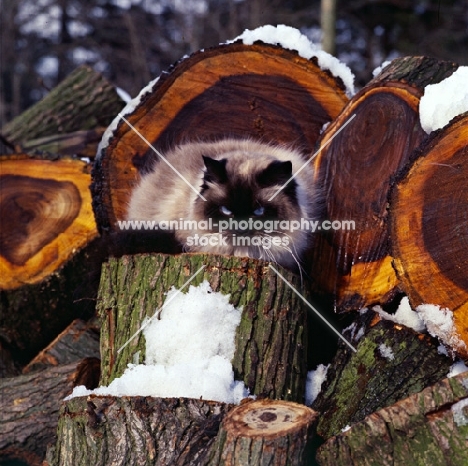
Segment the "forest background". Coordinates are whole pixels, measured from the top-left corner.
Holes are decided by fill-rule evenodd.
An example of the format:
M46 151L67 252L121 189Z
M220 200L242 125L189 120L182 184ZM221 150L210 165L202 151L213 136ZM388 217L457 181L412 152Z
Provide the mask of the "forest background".
M284 24L298 28L315 43L321 43L320 15L321 0L86 0L0 0L0 128L6 123L37 101L80 64L88 64L133 97L152 79L185 55L236 37L246 29L252 29L265 24ZM389 1L355 0L337 0L336 5L336 37L334 54L349 66L355 75L357 89L372 79L372 71L383 62L403 55L426 55L468 66L468 0L393 0Z

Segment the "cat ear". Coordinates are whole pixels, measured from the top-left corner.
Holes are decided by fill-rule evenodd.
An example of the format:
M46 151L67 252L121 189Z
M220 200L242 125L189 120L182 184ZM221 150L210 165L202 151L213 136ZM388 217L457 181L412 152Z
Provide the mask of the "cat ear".
M290 179L292 175L292 165L291 161L287 161L283 162L279 161L273 161L261 172L257 176L257 180L258 184L262 187L267 187L280 184L282 185Z
M206 169L205 175L204 177L205 181L214 181L219 183L223 183L227 182L227 178L226 165L227 160L225 159L217 160L207 156L202 155Z

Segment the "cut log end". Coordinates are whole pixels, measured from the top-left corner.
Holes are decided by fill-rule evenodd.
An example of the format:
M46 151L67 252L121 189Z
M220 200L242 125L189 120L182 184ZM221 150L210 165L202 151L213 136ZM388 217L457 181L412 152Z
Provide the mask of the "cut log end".
M312 437L312 429L318 414L306 406L284 401L277 401L265 399L246 403L231 410L221 424L216 443L212 451L210 465L236 465L240 464L263 465L304 464L307 453L307 448Z
M4 289L14 289L27 284L38 283L59 268L98 235L91 205L91 199L89 191L90 177L85 163L75 159L49 160L38 159L25 155L1 159L0 194L0 217L5 220L0 231L0 267L1 273L0 286Z
M316 413L306 406L294 403L281 401L263 400L246 403L232 410L226 418L224 422L224 427L226 431L233 435L241 437L273 439L281 436L294 434L301 431L305 426L307 427L316 419Z

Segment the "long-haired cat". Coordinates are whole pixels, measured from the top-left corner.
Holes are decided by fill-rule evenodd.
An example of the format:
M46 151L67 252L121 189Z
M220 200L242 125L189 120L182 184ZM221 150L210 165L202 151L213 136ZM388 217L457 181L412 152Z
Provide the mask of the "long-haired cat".
M247 140L227 139L216 142L199 142L182 144L163 155L166 160L158 160L149 172L145 173L131 194L126 220L143 221L154 221L162 231L172 226L172 232L185 252L207 252L240 256L247 256L275 262L289 268L298 269L308 244L309 234L303 223L317 217L317 194L313 186L313 171L306 158L294 149ZM293 229L291 221L300 222L302 228ZM298 174L291 180L292 174Z

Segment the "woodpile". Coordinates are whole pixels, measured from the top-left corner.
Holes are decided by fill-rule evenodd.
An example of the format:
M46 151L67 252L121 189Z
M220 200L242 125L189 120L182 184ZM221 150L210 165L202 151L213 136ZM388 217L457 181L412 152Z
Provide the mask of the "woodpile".
M1 367L6 380L3 402L12 429L26 429L24 435L3 435L2 456L51 465L126 464L144 465L307 464L316 456L318 464L426 464L456 464L456 459L468 457L463 410L468 391L464 374L445 379L453 363L436 338L385 319L372 307L379 305L392 314L404 293L413 307L430 303L452 311L454 326L442 340L451 355L468 357L467 205L468 201L468 114L464 114L428 137L419 122L419 105L425 87L451 75L459 66L429 58L409 57L396 59L349 101L341 80L319 67L316 59L307 59L278 45L236 42L201 51L183 59L146 88L125 110L113 88L88 69L80 69L32 110L2 129L2 135L19 153L1 156L1 216L10 220L0 234L1 300L0 344L6 355ZM301 276L280 268L284 281L265 261L208 254L166 254L165 246L149 254L125 254L125 244L117 257L101 258L125 214L132 188L160 151L193 138L212 141L227 135L298 145L313 157L316 183L325 190L323 220L354 220L354 231L317 231L308 253L306 273ZM162 307L169 289L181 287L202 265L193 285L207 281L214 292L221 291L242 314L236 337L232 371L257 399L236 405L202 398L88 395L62 401L75 385L108 385L123 375L128 365L145 362L145 338L139 329ZM340 328L353 323L342 333L350 344L334 344L330 358L315 344L325 335L324 325L288 284ZM330 363L327 378L311 409L304 405L307 374L320 361ZM47 432L25 427L15 407L23 405L28 422L38 423L33 405L46 402ZM100 365L96 357L95 323L74 320L93 316L82 302L96 308L100 330ZM91 177L89 163L77 159L97 152ZM84 280L97 262L101 275ZM30 153L32 149L52 150L57 154ZM325 441L316 453L317 435ZM53 435L59 409L57 439ZM97 140L104 132L104 138L97 151ZM76 294L77 282L86 288ZM45 443L53 443L45 456Z

